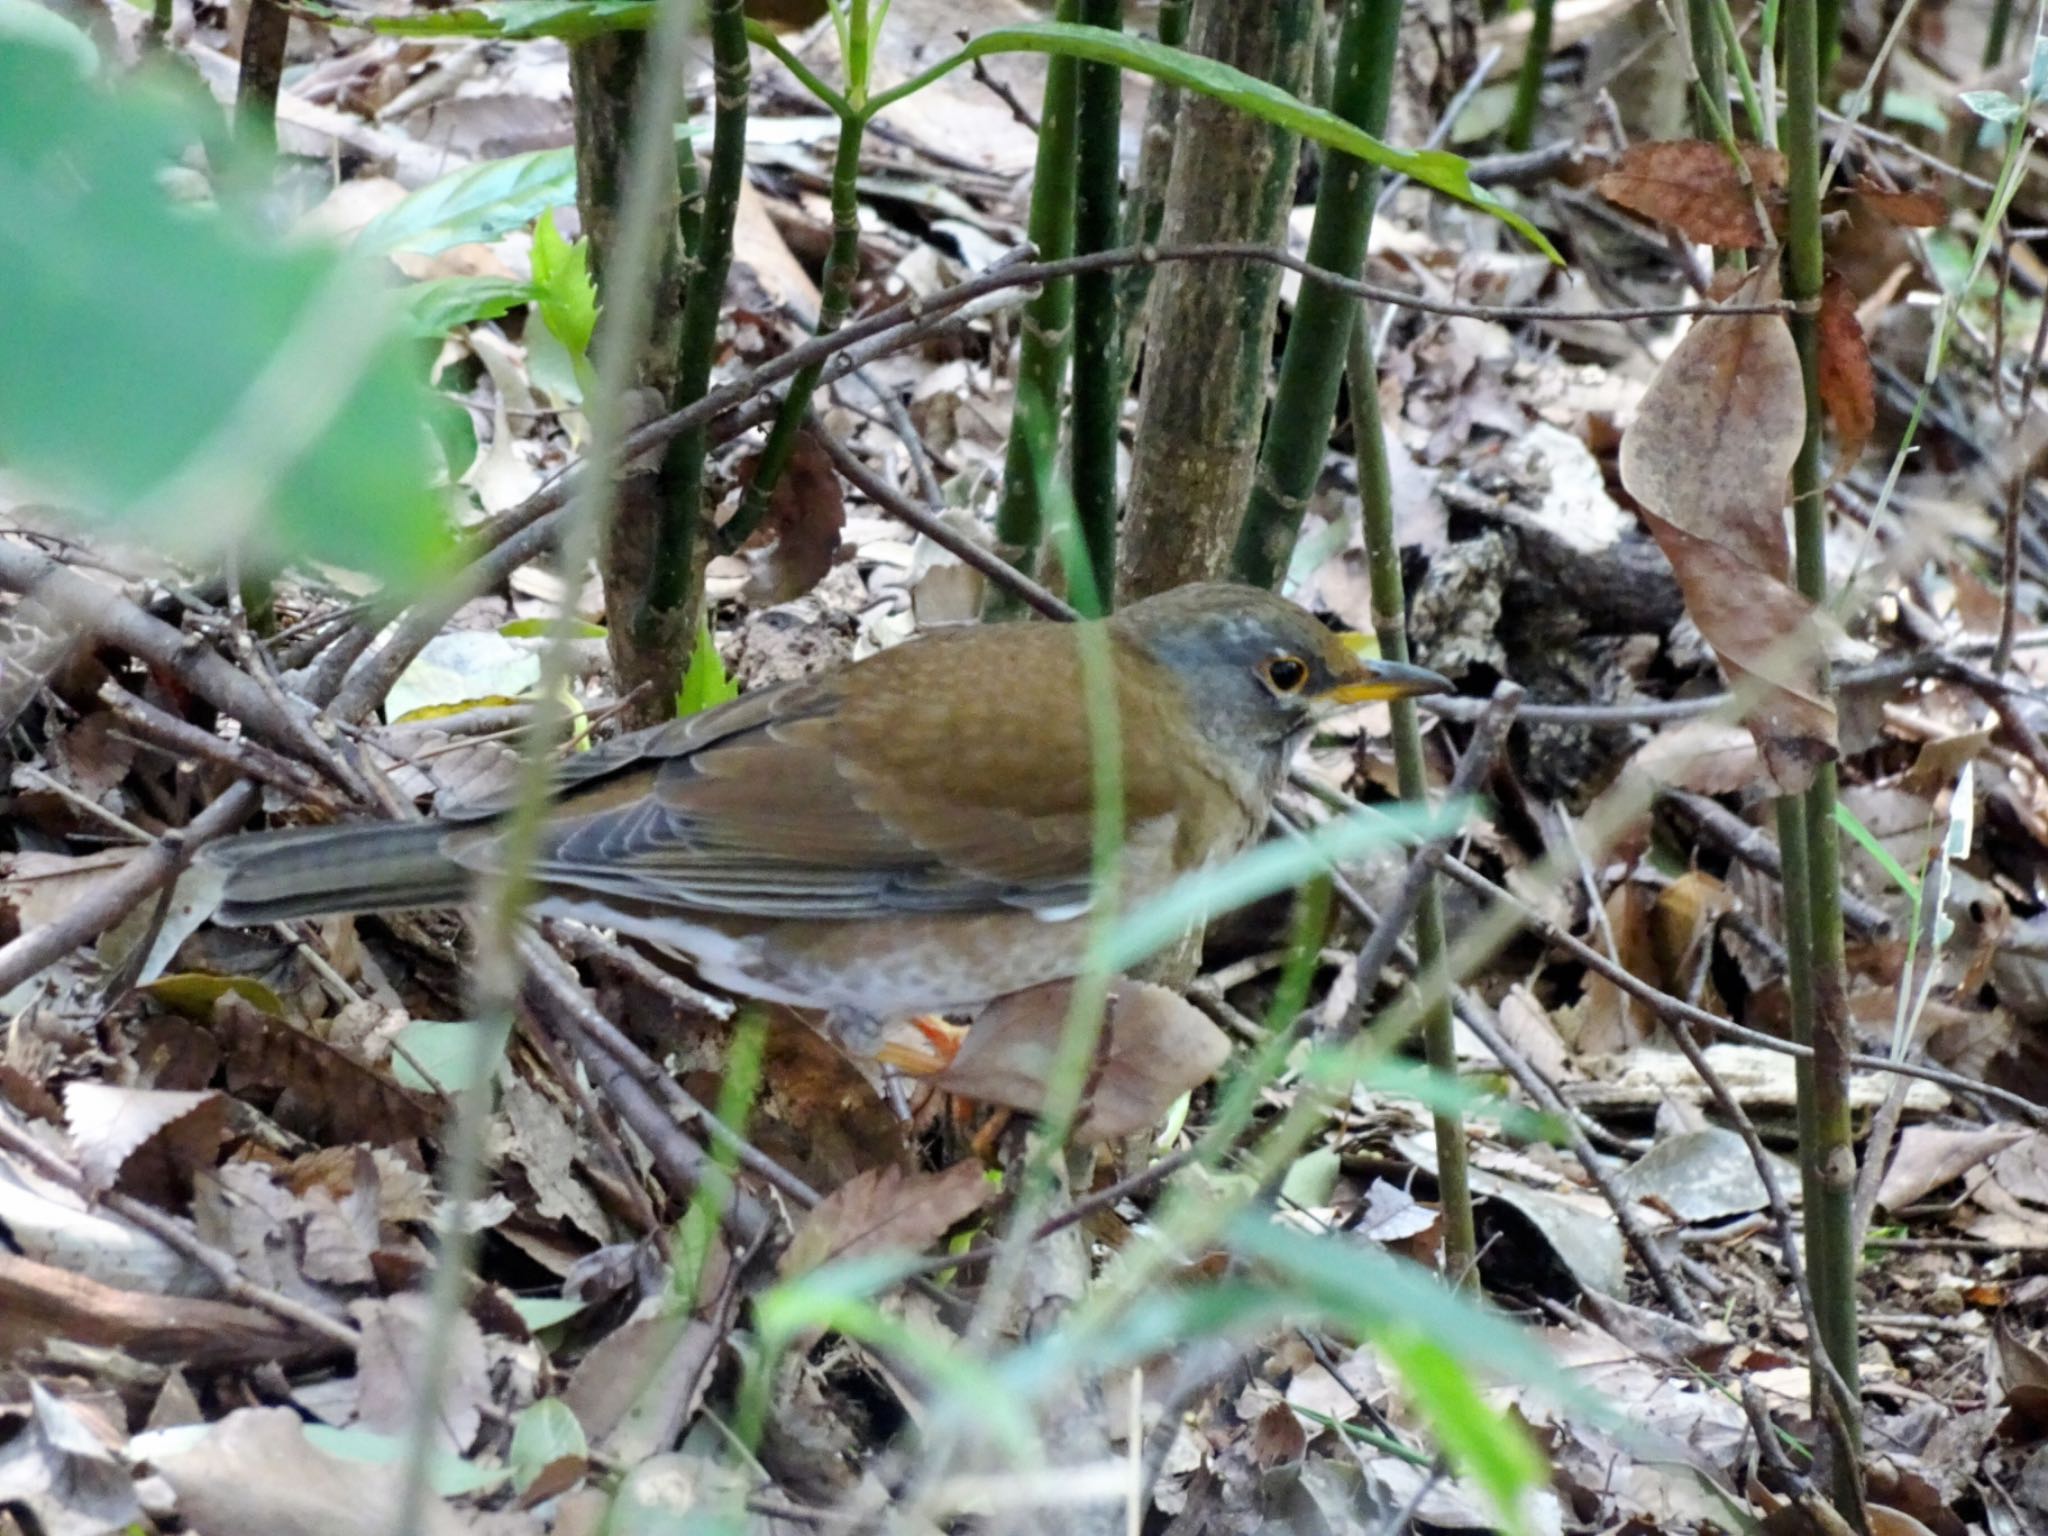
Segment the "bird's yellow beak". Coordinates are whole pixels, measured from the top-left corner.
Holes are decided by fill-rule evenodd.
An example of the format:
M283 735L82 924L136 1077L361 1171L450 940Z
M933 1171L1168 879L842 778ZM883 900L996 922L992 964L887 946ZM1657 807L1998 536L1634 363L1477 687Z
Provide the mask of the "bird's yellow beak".
M1356 661L1362 676L1331 689L1323 697L1331 703L1345 706L1454 691L1453 684L1441 675L1424 668L1378 659L1373 636L1353 633L1337 636L1340 642Z

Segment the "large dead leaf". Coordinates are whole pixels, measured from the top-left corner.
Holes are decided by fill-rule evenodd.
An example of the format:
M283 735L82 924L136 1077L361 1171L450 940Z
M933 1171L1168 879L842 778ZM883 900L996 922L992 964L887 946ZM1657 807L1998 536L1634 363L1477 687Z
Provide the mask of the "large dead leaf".
M1074 1134L1075 1142L1088 1145L1153 1127L1180 1095L1208 1079L1229 1056L1229 1041L1215 1024L1177 994L1153 984L1121 979L1112 987L1102 1041ZM1040 1109L1071 1005L1071 985L1056 983L1000 998L980 1014L951 1063L927 1080L955 1094L1029 1112Z
M1747 183L1719 144L1696 140L1640 142L1624 152L1615 169L1601 175L1597 188L1606 199L1652 220L1672 226L1687 239L1721 248L1746 248L1764 244L1764 233L1755 211L1760 200L1768 211L1781 199L1787 166L1783 154L1756 144L1741 146L1748 175Z
M1876 424L1876 385L1868 346L1857 312L1855 296L1839 276L1831 273L1824 284L1818 322L1818 387L1821 404L1836 433L1838 446L1835 474L1846 473L1860 455Z
M784 473L776 483L761 520L739 552L751 568L744 595L755 606L771 606L793 600L810 591L827 574L838 557L845 520L843 488L829 457L809 431L799 432ZM750 487L759 466L758 455L741 466L738 477L743 487Z
M892 1250L915 1254L931 1245L957 1222L984 1206L996 1191L979 1163L970 1158L937 1173L905 1175L893 1165L860 1175L830 1195L805 1218L782 1257L779 1272L786 1277L807 1272L831 1261Z
M1804 394L1797 352L1782 316L1744 313L1703 318L1686 335L1650 385L1620 449L1621 476L1677 575L1688 611L1738 689L1755 693L1745 718L1779 793L1799 792L1836 752L1836 717L1822 684L1824 657L1818 612L1789 583L1790 556L1784 518L1790 473L1805 430ZM1778 297L1774 270L1766 267L1739 289L1736 301L1754 305Z
M105 1190L119 1184L129 1192L164 1201L188 1184L194 1170L211 1166L224 1130L228 1101L219 1093L131 1089L77 1081L67 1087L65 1098L67 1124L83 1170L95 1188Z
M176 1494L179 1513L188 1527L215 1536L271 1536L284 1531L303 1536L382 1536L396 1528L405 1476L400 1466L342 1459L312 1446L297 1415L285 1408L243 1408L231 1413L196 1441L164 1431L165 1449L139 1445ZM456 1536L479 1528L438 1498L428 1500L415 1528L427 1536Z

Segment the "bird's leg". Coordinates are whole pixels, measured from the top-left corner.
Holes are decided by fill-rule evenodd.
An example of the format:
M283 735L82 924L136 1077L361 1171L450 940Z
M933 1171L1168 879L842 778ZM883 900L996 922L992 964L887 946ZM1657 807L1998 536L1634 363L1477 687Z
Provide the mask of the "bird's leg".
M950 1024L937 1014L914 1015L907 1021L923 1038L929 1049L923 1049L913 1044L892 1041L880 1044L875 1052L875 1059L910 1075L921 1077L934 1075L949 1066L958 1052L967 1027Z

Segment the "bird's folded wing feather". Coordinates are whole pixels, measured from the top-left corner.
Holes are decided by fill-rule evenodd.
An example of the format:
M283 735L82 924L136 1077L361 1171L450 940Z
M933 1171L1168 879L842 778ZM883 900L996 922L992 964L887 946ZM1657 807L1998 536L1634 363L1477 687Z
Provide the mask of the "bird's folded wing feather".
M958 669L996 654L967 635L930 639L878 656L853 674L765 691L577 757L562 773L563 803L545 828L532 874L544 887L678 909L764 918L843 917L1016 909L1065 914L1087 904L1093 865L1092 756L1071 641L1059 628L1034 626L1005 645L1042 652L1017 665L1013 654L987 689L957 687ZM1177 787L1170 774L1126 771L1127 837L1133 859L1164 860L1173 844ZM495 863L496 830L480 827L454 835L449 849L462 862L483 868ZM1123 731L1149 729L1160 695L1143 687L1124 690Z

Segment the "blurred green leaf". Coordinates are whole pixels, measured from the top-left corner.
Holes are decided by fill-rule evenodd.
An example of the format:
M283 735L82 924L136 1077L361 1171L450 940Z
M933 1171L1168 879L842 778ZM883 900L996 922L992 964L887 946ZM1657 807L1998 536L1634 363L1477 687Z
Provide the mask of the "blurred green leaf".
M283 249L233 215L171 206L158 178L199 136L193 121L144 90L112 95L84 85L45 48L0 40L0 207L0 291L7 303L0 359L0 459L46 493L171 551L209 558L236 545L250 568L302 555L416 586L442 570L452 545L438 499L429 488L431 459L415 350L401 333L391 296L367 273L321 249Z
M727 675L706 619L700 616L698 634L677 700L676 713L679 718L701 712L739 697L739 683Z
M512 279L487 276L455 276L424 281L399 290L401 306L412 334L423 339L438 339L461 326L500 317L526 303L532 299L532 285Z
M1469 1478L1489 1496L1506 1532L1529 1532L1528 1496L1547 1481L1547 1466L1525 1431L1483 1400L1466 1368L1435 1338L1411 1326L1391 1326L1372 1330L1373 1344L1399 1375L1411 1402L1426 1420L1456 1470Z
M556 636L580 640L603 640L608 635L605 627L579 619L559 620L533 618L512 621L498 627L498 634L510 638L540 638Z
M536 1332L553 1327L588 1309L589 1303L560 1296L512 1297L513 1309L529 1329Z
M393 1077L404 1086L421 1091L453 1095L467 1088L478 1062L495 1062L496 1054L487 1055L479 1050L475 1032L488 1026L466 1021L413 1020L404 1025L396 1037L390 1067Z
M305 1438L317 1449L345 1460L396 1467L404 1465L408 1452L408 1441L403 1437L373 1432L359 1427L342 1428L314 1423L304 1425ZM433 1491L444 1497L455 1497L488 1489L506 1482L509 1474L505 1468L478 1466L443 1448L436 1448L430 1456L428 1478Z
M355 241L357 249L376 252L411 251L431 254L459 244L490 241L525 224L551 208L575 204L577 179L572 148L567 147L522 153L469 166L419 188L365 226Z
M1199 923L1297 885L1335 862L1399 843L1419 843L1455 830L1470 807L1464 803L1434 809L1401 806L1333 819L1302 838L1279 840L1259 845L1227 863L1184 878L1119 922L1111 941L1107 970L1121 972L1172 942Z
M433 37L460 36L515 39L553 37L576 41L610 31L643 29L651 21L655 7L651 0L488 0L447 10L372 19L369 23L375 31L396 35Z
M81 79L92 79L99 71L101 62L94 44L84 31L48 8L31 0L0 0L0 48L16 44L41 48L67 59Z

